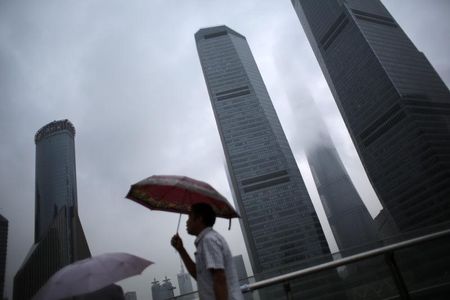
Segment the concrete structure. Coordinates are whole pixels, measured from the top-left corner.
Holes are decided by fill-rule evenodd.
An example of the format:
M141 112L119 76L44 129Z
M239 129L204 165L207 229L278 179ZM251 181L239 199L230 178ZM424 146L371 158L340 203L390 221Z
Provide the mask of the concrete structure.
M30 299L48 279L51 275L66 265L91 256L87 242L79 219L77 205L74 138L75 130L72 124L67 119L50 123L40 129L35 135L36 151L36 197L35 226L35 242L17 273L14 279L13 300Z
M246 284L249 284L248 274L247 273L242 255L235 255L237 256L233 256L233 261L235 265L239 281L240 286L242 286ZM244 299L247 300L253 300L253 296L252 293L245 293L244 295Z
M6 265L8 234L8 220L0 214L0 298L3 298L4 294L4 289L5 275Z
M137 300L137 296L136 292L132 291L128 292L127 292L123 295L125 296L125 300Z
M155 300L161 300L172 299L174 296L174 290L175 288L167 277L166 276L161 285L160 282L156 280L156 277L154 280L151 287L152 293L152 299Z
M160 286L159 280L158 282L156 279L155 277L154 280L151 284L152 284L151 286L152 300L158 300L162 299L160 297L161 284Z
M195 295L185 295L193 292L193 287L190 274L185 271L183 263L182 262L180 273L177 274L177 278L179 289L180 297L179 299L187 300L191 300L195 299ZM186 296L181 296L184 295Z
M450 158L448 154L450 147L450 92L424 55L414 45L379 0L291 0L320 65L372 184L384 208L388 210L400 232L441 223L450 218Z
M161 298L159 299L163 300L170 299L174 297L174 291L175 287L172 284L169 278L165 277L161 286L160 295Z
M241 216L240 221L254 274L258 280L298 269L331 259L329 249L325 237L302 178L250 49L244 36L225 26L200 29L195 35L200 60L223 147L235 202Z

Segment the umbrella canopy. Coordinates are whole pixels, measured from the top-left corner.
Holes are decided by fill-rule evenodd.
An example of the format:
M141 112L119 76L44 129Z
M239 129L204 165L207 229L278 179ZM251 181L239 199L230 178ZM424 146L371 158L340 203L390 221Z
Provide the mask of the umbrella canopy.
M207 183L184 176L166 176L154 175L132 185L126 197L150 209L189 214L191 206L196 203L207 203L212 207L218 217L232 219L230 218L240 217L224 196L223 196Z
M127 253L107 253L78 261L72 264L66 266L53 274L44 286L35 295L31 300L55 300L84 294L93 292L126 278L139 274L153 262L147 260Z

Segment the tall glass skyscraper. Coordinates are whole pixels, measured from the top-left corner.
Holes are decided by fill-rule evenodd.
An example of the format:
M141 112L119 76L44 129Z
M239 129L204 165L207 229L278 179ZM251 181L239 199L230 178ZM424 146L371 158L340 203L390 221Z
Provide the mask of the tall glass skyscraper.
M371 182L383 205L392 216L398 228L403 231L439 223L450 219L450 92L426 58L414 45L379 0L291 0L294 6L332 92Z
M306 148L306 155L316 187L330 225L332 232L340 251L341 255L347 256L348 255L358 253L377 246L376 242L379 239L374 221L354 186L339 156L333 143L325 128L318 118L315 133L320 142Z
M78 214L77 203L74 136L76 131L70 121L65 120L51 122L42 128L35 134L36 152L35 237L35 243L31 248L23 264L19 269L14 279L14 287L13 296L15 300L30 299L50 277L54 273L66 265L91 256Z
M330 252L321 226L290 148L264 83L245 37L226 26L219 26L199 30L195 36L199 56L216 121L223 147L235 202L242 217L240 221L253 270L258 279L299 269L319 262L324 256L329 257Z
M63 207L72 210L77 210L77 195L74 140L75 132L74 126L67 120L51 122L40 129L35 136L36 149L35 204L35 242L38 242L45 234L58 213Z

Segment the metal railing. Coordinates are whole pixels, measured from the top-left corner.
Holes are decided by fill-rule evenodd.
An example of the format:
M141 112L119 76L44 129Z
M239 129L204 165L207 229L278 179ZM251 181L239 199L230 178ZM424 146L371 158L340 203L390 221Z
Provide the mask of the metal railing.
M450 238L450 228L433 233L410 239L374 249L304 269L243 285L241 288L243 293L250 293L256 291L260 291L275 286L282 287L286 299L294 299L294 289L290 286L293 281L299 282L303 279L312 275L335 270L340 267L352 265L369 261L375 258L384 257L383 261L387 270L386 274L390 274L390 279L393 283L393 289L396 289L396 294L392 294L391 296L381 295L379 297L369 296L365 299L400 299L404 300L415 299L429 299L425 298L415 297L421 293L423 294L431 289L439 289L450 292L450 267L450 248L444 249L439 248L450 246L450 239L446 239L444 243L436 244L435 240L439 239ZM404 269L417 267L415 265L407 267L409 263L420 265L428 263L428 259L441 259L435 264L442 265L440 261L444 261L443 269L444 282L433 283L429 286L425 288L409 288L404 277L405 273L421 272L416 270L412 271ZM424 246L417 251L422 251L427 248L425 255L433 255L431 250L438 249L444 253L448 252L448 257L442 258L423 257L423 261L414 262L414 260L407 261L401 261L403 267L399 269L398 260L394 254L403 251L417 250L421 245ZM365 297L345 295L342 299L362 299ZM183 299L185 295L181 295L171 299ZM435 241L432 245L426 243ZM401 255L402 260L404 260L405 255ZM301 297L301 299L308 299L309 297ZM364 282L365 286L371 282ZM342 289L345 293L347 288ZM324 299L335 299L333 297ZM310 297L315 299L323 299L319 298ZM196 292L191 293L195 296ZM442 299L446 299L444 295Z
M360 261L379 256L384 255L387 265L388 265L401 299L411 299L401 272L398 267L393 253L398 250L415 246L433 240L445 237L450 237L450 229L448 229L411 239L375 249L367 251L330 262L303 269L301 270L278 276L256 282L251 284L245 285L241 287L243 293L249 292L278 284L282 284L294 279L298 279L305 276L327 270L336 269L336 268ZM292 298L290 287L285 287L286 294L288 299Z

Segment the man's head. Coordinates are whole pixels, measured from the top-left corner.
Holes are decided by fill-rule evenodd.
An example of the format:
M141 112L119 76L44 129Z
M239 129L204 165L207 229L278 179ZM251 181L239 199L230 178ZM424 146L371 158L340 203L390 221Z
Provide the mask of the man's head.
M214 211L211 206L205 203L198 203L191 206L191 210L186 224L187 226L187 232L192 235L198 235L204 228L208 227L212 227L215 223L216 215Z

